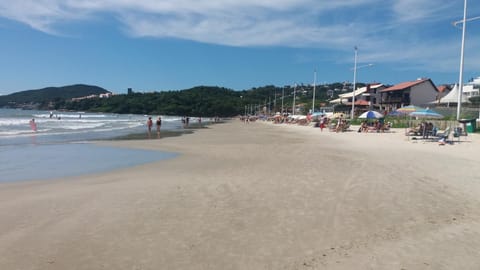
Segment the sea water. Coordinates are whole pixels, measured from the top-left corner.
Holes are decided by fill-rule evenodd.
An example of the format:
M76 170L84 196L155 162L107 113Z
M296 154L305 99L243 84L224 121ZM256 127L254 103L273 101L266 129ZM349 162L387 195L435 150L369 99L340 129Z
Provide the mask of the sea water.
M66 143L62 144L26 145L5 146L0 147L0 165L1 169L0 178L0 182L53 179L57 178L103 172L109 171L118 168L128 167L174 157L175 153L120 148L116 147L101 146L88 143Z
M9 109L0 109L0 182L40 179L47 179L105 171L128 166L132 166L172 157L174 154L154 151L127 149L98 146L89 142L96 140L108 139L131 134L146 133L146 127L147 115L130 115L103 113L44 111ZM181 117L162 116L162 130L173 130L182 128ZM35 118L36 130L29 124ZM151 116L154 122L158 116Z
M42 111L9 109L0 109L0 146L16 144L47 143L52 143L73 142L106 139L129 134L146 132L146 122L149 116L145 115L100 113L72 112ZM181 117L169 116L162 116L162 130L173 130L182 128ZM32 130L30 122L34 118L36 125L36 131ZM158 116L151 116L154 122Z

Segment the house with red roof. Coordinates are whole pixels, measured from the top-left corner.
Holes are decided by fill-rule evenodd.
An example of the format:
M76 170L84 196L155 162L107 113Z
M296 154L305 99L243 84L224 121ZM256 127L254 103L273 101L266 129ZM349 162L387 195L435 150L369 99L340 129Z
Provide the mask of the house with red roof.
M439 93L438 89L434 84L431 79L419 79L414 81L404 82L382 90L380 91L381 95L381 103L384 108L389 111L405 106L410 105L422 106L427 104L433 101L437 100Z

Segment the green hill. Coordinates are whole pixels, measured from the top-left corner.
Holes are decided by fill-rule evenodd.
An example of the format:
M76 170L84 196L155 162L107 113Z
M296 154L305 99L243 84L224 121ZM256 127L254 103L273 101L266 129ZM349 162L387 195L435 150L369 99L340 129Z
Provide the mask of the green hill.
M60 101L71 100L69 99L93 95L97 95L110 92L100 87L81 84L59 87L50 87L39 89L29 90L13 93L8 95L0 96L0 107L7 107L20 108L24 107L31 108L48 108L50 104Z

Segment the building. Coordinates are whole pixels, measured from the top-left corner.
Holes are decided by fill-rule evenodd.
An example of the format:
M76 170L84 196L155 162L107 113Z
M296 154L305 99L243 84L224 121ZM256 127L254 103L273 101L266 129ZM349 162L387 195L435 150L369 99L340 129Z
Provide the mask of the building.
M340 94L338 98L329 102L332 104L338 104L351 105L354 94L355 96L355 106L361 106L369 108L380 108L381 95L380 91L386 88L383 84L377 83L369 84L354 91L344 94Z
M458 103L459 88L456 84L453 89L446 95L434 102L431 103L439 106L446 105L444 106L448 107L451 105L455 105L455 107ZM464 103L469 103L469 97L465 94L464 90L462 95L461 102Z
M414 81L404 82L382 90L380 90L381 98L381 104L384 109L388 111L391 111L404 106L411 105L422 106L431 102L437 100L439 93L437 88L434 84L431 79L425 79L421 78Z
M471 80L466 84L463 87L462 92L469 98L473 97L478 96L480 95L480 77L478 77L476 78Z

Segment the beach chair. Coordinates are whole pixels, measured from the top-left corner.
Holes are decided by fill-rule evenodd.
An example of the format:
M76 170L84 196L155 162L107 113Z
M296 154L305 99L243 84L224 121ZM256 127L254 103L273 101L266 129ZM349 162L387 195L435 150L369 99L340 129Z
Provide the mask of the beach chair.
M406 132L406 135L409 136L415 136L422 135L422 133L420 127L411 127L413 128L409 128Z
M461 136L465 136L465 137L469 134L461 127L456 127L455 129L454 127L454 132L453 134L454 138L458 138L458 142L460 142L460 138Z
M436 132L436 136L434 136L438 139L441 139L448 140L448 136L449 138L451 128L449 127L448 127L444 130L439 130Z

